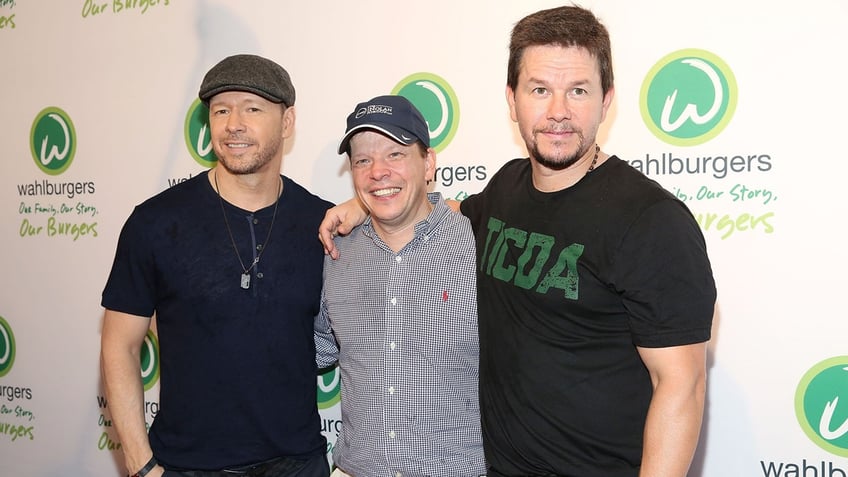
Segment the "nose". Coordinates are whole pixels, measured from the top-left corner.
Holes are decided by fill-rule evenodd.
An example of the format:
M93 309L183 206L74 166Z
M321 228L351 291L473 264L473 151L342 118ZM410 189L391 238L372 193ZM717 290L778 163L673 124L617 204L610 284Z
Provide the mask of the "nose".
M241 114L236 110L232 110L227 117L226 126L227 131L231 133L233 132L244 131L244 125L241 118Z
M547 114L549 119L559 122L566 120L570 120L572 116L572 111L570 107L569 100L565 94L553 94L549 101Z
M382 180L386 178L391 175L391 170L386 161L381 159L378 159L373 161L369 170L369 174L372 180L378 181Z

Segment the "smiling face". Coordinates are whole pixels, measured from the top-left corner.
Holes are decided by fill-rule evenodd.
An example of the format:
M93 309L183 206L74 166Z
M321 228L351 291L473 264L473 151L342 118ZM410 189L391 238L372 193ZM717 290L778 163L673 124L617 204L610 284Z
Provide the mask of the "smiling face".
M233 175L253 174L259 172L273 162L281 162L283 141L291 135L294 122L294 108L271 102L257 95L247 92L229 91L215 95L209 102L209 121L213 147L220 165Z
M593 153L598 129L605 117L613 96L613 90L603 93L597 60L584 48L553 45L530 46L524 51L515 89L508 87L506 93L512 119L518 123L518 127L532 160L545 168L553 170L563 170L574 164L581 158Z
M353 136L350 142L350 162L354 186L357 196L369 211L372 217L372 222L379 233L384 232L392 233L407 230L412 233L412 226L427 217L431 206L427 198L427 181L433 178L435 166L435 153L430 149L424 151L420 144L402 145L373 130L366 130Z

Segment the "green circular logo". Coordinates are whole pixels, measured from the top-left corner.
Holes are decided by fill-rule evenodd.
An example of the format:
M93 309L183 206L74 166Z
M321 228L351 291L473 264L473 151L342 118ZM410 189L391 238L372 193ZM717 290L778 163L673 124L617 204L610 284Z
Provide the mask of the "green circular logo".
M427 121L430 134L431 147L437 152L442 151L453 139L459 124L459 104L456 94L447 82L442 78L432 73L420 72L406 77L395 86L391 94L404 96L417 107Z
M214 152L211 141L211 134L209 124L209 109L199 99L195 99L189 108L186 115L184 129L185 140L187 148L196 162L205 167L210 168L214 167L217 162L217 158Z
M44 172L50 175L58 175L64 172L70 165L74 157L76 148L76 135L74 126L68 114L60 108L54 107L49 107L42 110L36 117L32 124L30 135L30 145L32 156L37 166Z
M140 356L140 362L141 374L144 391L150 390L158 381L160 372L159 365L159 347L158 340L155 334L149 330L142 344Z
M735 111L738 95L737 87L733 73L726 63L717 56L707 51L696 49L684 49L669 54L656 63L648 73L642 85L640 96L640 110L644 122L654 135L664 142L678 146L690 146L704 143L717 136L729 123Z
M1 315L0 318L0 377L5 376L12 368L15 360L16 348L14 335L10 326Z
M335 366L320 373L317 378L317 404L319 409L327 409L337 404L341 398L340 393L341 389L340 378L340 372L338 366Z
M848 355L826 359L812 367L801 379L795 394L795 410L797 418L803 430L814 443L823 449L838 456L848 457Z

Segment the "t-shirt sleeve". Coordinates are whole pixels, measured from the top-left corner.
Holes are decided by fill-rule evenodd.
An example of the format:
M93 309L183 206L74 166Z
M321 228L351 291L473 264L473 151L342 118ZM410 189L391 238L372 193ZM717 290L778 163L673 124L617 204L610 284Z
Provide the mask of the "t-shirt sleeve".
M688 209L678 201L666 199L651 205L635 220L626 234L616 258L620 275L615 280L629 314L634 344L643 347L666 347L690 344L709 340L716 296L715 285L703 235Z
M479 215L481 210L480 206L481 196L480 194L474 194L467 197L460 202L460 212L465 216L469 218L472 223L476 223L475 220Z
M154 283L155 279L154 264L150 238L146 234L147 229L137 208L127 220L121 230L112 267L102 295L101 305L105 308L134 315L150 317L154 311Z

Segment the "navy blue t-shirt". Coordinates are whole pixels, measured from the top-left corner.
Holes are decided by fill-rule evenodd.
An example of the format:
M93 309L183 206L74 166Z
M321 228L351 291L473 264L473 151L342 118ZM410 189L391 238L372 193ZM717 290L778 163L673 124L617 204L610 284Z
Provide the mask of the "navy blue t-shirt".
M104 308L140 316L156 316L161 361L160 410L150 429L150 442L157 459L169 467L188 469L217 469L262 461L279 456L309 456L325 452L326 442L320 431L320 419L316 405L316 370L312 318L318 313L322 283L323 249L315 234L329 204L286 177L269 242L265 243L274 213L274 205L252 213L224 202L232 238L228 234L219 197L209 183L206 172L158 194L136 207L121 231L113 267L101 299ZM261 259L252 270L249 289L241 289L242 268L233 247L234 242L246 267L261 250Z

